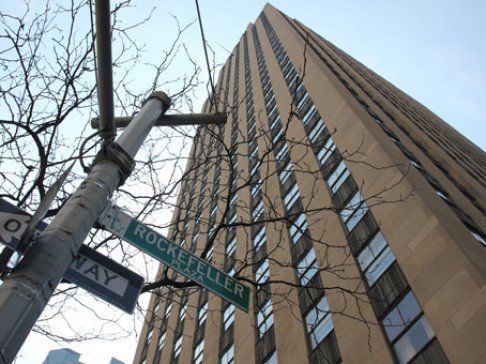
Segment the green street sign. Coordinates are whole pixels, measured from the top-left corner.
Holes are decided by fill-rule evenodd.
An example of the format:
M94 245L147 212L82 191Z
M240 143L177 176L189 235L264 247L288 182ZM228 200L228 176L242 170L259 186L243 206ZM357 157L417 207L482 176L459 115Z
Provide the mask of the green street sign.
M156 232L125 213L111 206L100 220L105 229L109 231L182 274L186 277L198 283L248 313L249 304L250 289L235 279L212 265L207 261L202 259Z

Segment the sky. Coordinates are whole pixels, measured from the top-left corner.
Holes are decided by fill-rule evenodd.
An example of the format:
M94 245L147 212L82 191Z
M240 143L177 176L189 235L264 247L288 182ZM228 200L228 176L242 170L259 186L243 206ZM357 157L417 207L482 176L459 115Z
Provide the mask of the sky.
M486 18L486 2L479 0L411 0L404 2L384 0L345 0L339 1L317 0L298 1L292 0L277 0L270 2L291 17L297 19L414 98L423 104L483 149L486 149L486 28L483 23ZM199 0L206 39L216 55L216 63L224 63L249 23L255 20L264 6L265 1L249 0L244 1L228 0ZM123 21L129 22L144 16L152 5L158 6L150 22L141 25L133 35L139 44L145 44L147 58L156 62L174 35L175 23L169 13L178 18L180 24L188 24L196 18L195 2L188 0L180 0L176 2L138 0L138 4ZM81 361L86 364L105 363L113 356L127 363L132 362L136 346L136 334L142 323L133 323L128 318L128 330L133 332L127 339L104 342L71 343L66 346L82 354ZM22 348L16 363L41 363L48 351L61 347L36 334L32 334ZM194 60L205 70L199 27L195 23L182 36ZM204 86L196 93L193 109L199 111L207 94ZM171 69L171 77L181 77L184 73L190 74L192 70L182 63ZM149 82L141 64L137 82ZM93 326L93 333L98 329L96 319L87 323ZM0 0L0 8L7 6L4 0ZM147 298L146 294L141 304L146 306Z

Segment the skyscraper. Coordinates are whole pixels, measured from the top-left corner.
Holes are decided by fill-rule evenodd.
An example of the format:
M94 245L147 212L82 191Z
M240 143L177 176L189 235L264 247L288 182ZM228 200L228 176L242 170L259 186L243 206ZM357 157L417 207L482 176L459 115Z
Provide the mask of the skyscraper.
M482 333L486 324L486 216L486 154L419 103L297 21L267 4L254 24L250 24L220 73L215 95L207 100L204 111L226 110L229 122L223 127L201 127L197 133L183 182L169 237L253 288L249 313L240 310L204 289L193 285L183 288L164 287L153 294L135 358L135 363L448 363L479 363L486 355ZM186 280L162 266L160 276L188 285Z
M79 360L80 354L71 349L64 348L62 349L50 350L43 362L43 364L83 364Z

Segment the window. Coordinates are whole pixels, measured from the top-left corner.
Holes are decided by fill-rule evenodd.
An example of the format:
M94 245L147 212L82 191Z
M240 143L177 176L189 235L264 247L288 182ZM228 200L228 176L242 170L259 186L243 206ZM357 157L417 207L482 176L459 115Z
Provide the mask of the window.
M303 96L298 103L297 108L300 110L302 108L309 98L309 96L307 92L303 95Z
M470 228L470 231L474 238L478 241L484 246L486 246L486 241L485 237L484 237L478 232Z
M299 79L296 75L294 78L293 76L288 85L289 90L293 93L294 91L295 85L296 87L295 82L299 80Z
M257 315L257 324L259 333L259 337L262 337L272 326L274 322L273 317L272 301L269 298L263 306L259 311Z
M260 218L261 218L264 212L264 207L263 202L261 199L259 202L252 212L252 216L254 221L256 221Z
M417 160L409 158L410 163L415 167L420 170L423 170L423 168L421 164Z
M172 308L172 302L170 301L167 306L165 316L165 317L167 320L170 315Z
M289 179L292 174L293 170L293 166L292 166L291 162L288 162L283 168L279 175L279 178L282 185Z
M268 113L267 114L269 119L271 119L271 117L275 110L277 110L277 104L274 100L273 104L272 106L271 104L271 108L268 109ZM275 99L271 99L273 100ZM268 106L268 103L267 104Z
M250 176L253 176L257 174L260 166L261 162L262 161L258 160L257 161L253 167L250 172Z
M313 128L309 134L309 139L314 143L322 133L325 130L326 126L323 120L321 119L319 119L319 120Z
M258 158L258 151L259 151L257 146L255 146L251 152L250 156L249 157L250 160L254 159L257 160Z
M224 331L228 330L234 321L235 316L235 312L234 305L230 304L224 311L223 318L224 316Z
M332 138L329 137L326 142L322 149L319 151L317 156L320 163L323 165L334 151L335 151L336 147L332 139Z
M437 195L447 202L450 202L448 195L449 194L442 189L437 186L433 185L434 188Z
M281 128L278 132L274 137L272 140L272 141L274 145L278 143L281 140L283 140L284 133L284 129Z
M216 230L217 226L217 224L215 224L211 226L208 232L208 239L211 239L213 236ZM212 223L211 221L210 223ZM214 218L213 219L214 221Z
M434 333L422 311L413 293L410 291L382 321L387 335L393 346L398 359L400 363L407 363L434 337Z
M275 97L273 94L266 103L266 107L268 108L272 103L275 103Z
M248 115L248 123L250 130L254 125L256 126L255 120L255 116L253 112L252 115Z
M276 160L280 162L281 161L285 158L287 157L289 149L287 143L284 143L277 153L276 156Z
M149 328L147 335L146 342L149 346L150 344L150 342L153 335L154 327L154 322L152 321Z
M289 62L285 69L284 70L283 75L284 73L284 78L288 81L295 73L294 67L293 66L290 62L290 59Z
M299 199L300 195L297 185L294 185L290 190L285 196L284 199L284 203L288 211L289 210L290 210L297 200Z
M252 199L253 198L257 198L256 197L262 189L262 183L261 179L252 187L251 192Z
M328 304L327 299L324 295L317 305L308 312L305 319L308 333L311 343L312 349L316 348L323 340L333 329L333 326Z
M266 282L269 278L269 266L268 259L265 258L261 264L259 266L256 271L255 275L255 279L258 284L262 284Z
M174 358L178 358L179 354L180 355L182 344L183 337L181 334L176 340L176 342L174 348Z
M271 131L272 130L278 125L279 125L281 119L280 116L277 116L272 122L270 126Z
M194 359L193 363L196 364L201 364L203 360L203 359L204 339L202 339L196 346L194 353Z
M425 316L423 316L395 343L394 348L400 363L408 363L410 359L426 345L434 336L434 332Z
M198 314L198 323L200 327L205 321L207 317L208 305L208 301L206 301L200 308Z
M165 343L166 336L166 332L164 332L160 334L158 342L158 348L160 351L163 347Z
M187 312L187 305L188 305L186 301L181 307L179 315L180 321L183 321L186 316Z
M254 122L250 124L247 125L249 125L248 130L248 135L254 136L254 133L256 133L256 125Z
M209 250L207 254L206 255L206 259L207 261L211 261L211 260L213 256L214 250L214 246L212 245Z
M348 230L351 231L361 220L368 210L367 206L363 200L361 195L358 190L349 201L345 207L341 210L340 214Z
M228 224L232 224L236 223L237 219L237 215L236 212L233 212L230 217L229 222L228 220Z
M308 227L307 224L306 218L304 213L300 213L293 225L290 228L290 232L291 238L294 244L296 244L300 239Z
M276 364L278 363L277 358L277 354L274 350L273 352L267 359L263 361L263 364Z
M228 243L226 247L226 252L227 256L232 256L234 253L236 249L236 245L237 241L236 237L233 237Z
M341 161L330 176L329 177L327 182L330 188L333 193L336 193L339 188L344 182L350 174L350 173L343 161Z
M210 213L211 217L215 217L218 211L218 206L216 203L215 206L212 208Z
M312 247L307 254L301 259L297 266L298 277L301 284L305 286L311 281L313 277L317 274L318 270L317 260L315 252Z
M264 227L262 227L257 233L254 239L253 244L254 242L255 251L257 252L266 241L266 232Z
M154 305L152 311L152 312L154 315L157 314L158 310L160 306L161 301L160 296L156 296Z
M298 87L296 91L296 93L297 95L301 93L304 89L304 85L302 81L297 78L299 77L294 78L297 80L299 80Z
M305 126L314 115L317 111L317 110L315 106L316 105L312 105L306 113L302 118L302 122L303 122Z
M272 88L269 77L262 85L263 95L265 96L269 95L272 91Z
M230 208L235 206L237 202L237 195L235 194L233 194L230 200L230 204L229 202Z
M223 354L221 358L221 364L233 364L234 362L234 345L231 345Z
M358 261L370 286L374 284L395 260L395 258L381 232L378 232L371 241L361 252L358 256Z

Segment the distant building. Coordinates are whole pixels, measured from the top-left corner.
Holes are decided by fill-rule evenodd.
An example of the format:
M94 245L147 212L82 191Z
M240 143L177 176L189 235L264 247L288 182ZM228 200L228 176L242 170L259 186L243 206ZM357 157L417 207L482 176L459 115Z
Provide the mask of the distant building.
M134 363L226 364L389 363L485 363L486 353L486 154L432 112L308 28L267 4L254 24L250 24L223 67L216 88L216 100L229 116L225 127L199 127L182 185L169 237L228 273L244 278L253 291L248 314L202 288L171 289L165 286L152 296L135 357ZM209 100L203 112L215 111ZM205 245L215 236L213 248ZM169 269L169 278L178 276Z
M109 363L110 364L125 364L124 362L120 360L113 357L112 357Z
M79 360L80 354L71 349L64 348L62 349L51 350L48 354L42 364L82 364Z

